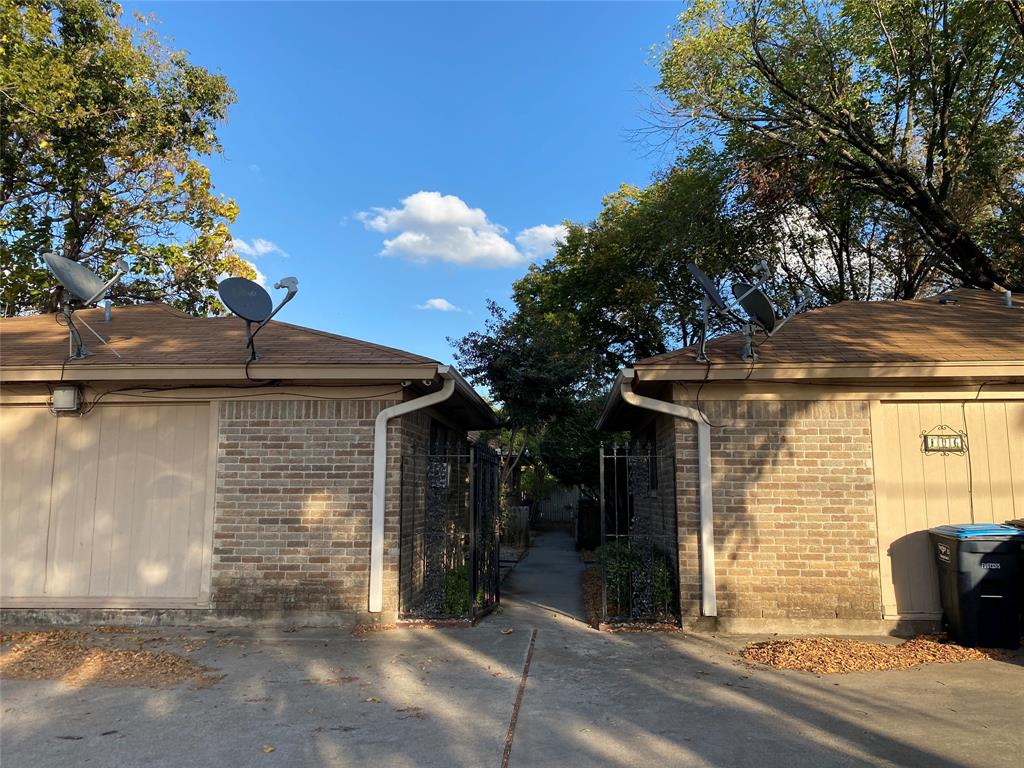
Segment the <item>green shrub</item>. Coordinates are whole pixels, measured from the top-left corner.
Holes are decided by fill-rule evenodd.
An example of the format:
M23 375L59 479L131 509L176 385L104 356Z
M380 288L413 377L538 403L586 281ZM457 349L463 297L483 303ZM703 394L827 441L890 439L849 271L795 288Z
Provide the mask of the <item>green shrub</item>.
M654 550L653 559L648 566L641 550L624 541L612 541L597 549L597 557L604 570L607 595L608 616L633 617L633 585L638 578L646 577L650 578L652 606L656 618L675 614L675 585L670 558L660 551Z
M465 564L451 569L445 574L444 591L444 596L442 608L445 615L467 615L469 611L469 574L468 565Z

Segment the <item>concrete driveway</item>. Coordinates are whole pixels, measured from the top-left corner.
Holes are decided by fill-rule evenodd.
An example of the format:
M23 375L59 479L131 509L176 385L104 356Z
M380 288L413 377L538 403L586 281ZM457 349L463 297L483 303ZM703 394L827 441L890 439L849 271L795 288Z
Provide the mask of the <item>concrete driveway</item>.
M203 631L145 630L139 634L165 637L168 651L203 638L206 644L187 655L225 675L217 684L205 689L71 688L57 682L3 681L0 755L4 768L94 766L501 766L506 757L511 766L904 766L1020 768L1024 762L1024 657L827 677L747 667L730 654L752 638L680 634L601 634L571 618L579 612L578 565L565 540L549 533L506 582L505 610L472 629L407 629L357 636L322 630ZM533 639L529 674L520 685Z

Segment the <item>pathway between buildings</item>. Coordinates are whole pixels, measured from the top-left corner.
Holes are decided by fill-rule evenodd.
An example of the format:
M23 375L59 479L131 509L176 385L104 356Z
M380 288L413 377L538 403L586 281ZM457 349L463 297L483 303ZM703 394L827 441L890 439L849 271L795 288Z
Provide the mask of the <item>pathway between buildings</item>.
M534 533L527 556L512 570L502 586L502 602L504 609L525 620L546 620L556 614L569 619L584 620L581 583L583 568L571 535L566 529L551 529Z

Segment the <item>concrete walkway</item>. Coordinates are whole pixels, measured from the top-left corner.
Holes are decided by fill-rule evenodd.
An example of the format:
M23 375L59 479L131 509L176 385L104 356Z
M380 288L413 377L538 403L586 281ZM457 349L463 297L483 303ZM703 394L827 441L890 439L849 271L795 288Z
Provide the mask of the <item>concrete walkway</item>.
M502 600L504 608L523 620L537 622L547 618L547 613L555 613L567 618L584 621L581 583L583 566L577 553L571 536L564 528L534 532L528 555L513 569L502 586Z
M397 630L358 636L320 629L227 631L139 629L138 638L119 635L119 641L187 655L225 675L212 688L74 688L59 682L4 680L0 689L0 751L4 768L248 766L501 767L507 751L512 768L623 766L744 767L900 766L1020 768L1024 745L1024 658L927 666L907 670L824 677L745 666L732 653L752 638L666 633L606 634L580 623L579 564L564 532L539 534L535 546L504 583L503 608L474 628ZM518 712L509 750L510 720Z

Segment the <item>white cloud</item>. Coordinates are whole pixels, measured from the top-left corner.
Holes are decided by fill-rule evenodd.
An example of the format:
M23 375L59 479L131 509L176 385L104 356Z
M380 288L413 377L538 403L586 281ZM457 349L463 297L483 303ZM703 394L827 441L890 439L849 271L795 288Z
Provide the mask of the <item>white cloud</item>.
M553 254L558 243L564 242L568 232L567 228L563 225L551 225L541 224L522 230L516 237L516 242L522 251L532 259L543 258Z
M254 281L260 285L265 288L267 287L267 279L265 274L263 274L253 262L246 260L250 267L251 266L255 273Z
M417 309L424 310L434 310L444 312L462 312L462 309L454 305L444 298L430 298L424 303L416 306Z
M420 191L402 200L400 208L377 208L357 214L357 218L369 229L386 234L395 233L393 237L384 240L381 254L385 256L400 256L418 263L438 261L470 266L499 267L518 265L551 250L550 243L543 249L537 245L544 238L534 231L545 227L533 227L520 233L519 237L527 237L518 247L506 237L507 229L489 219L481 208L472 208L457 196L431 191Z
M252 268L255 274L253 280L263 287L267 288L267 280L266 275L262 273L252 261L243 258L242 261L247 265ZM218 283L227 278L233 276L225 272L220 274L217 278Z
M241 256L252 258L256 258L272 254L288 257L288 254L276 244L268 240L261 238L256 238L250 242L236 238L232 240L231 245L234 251Z

